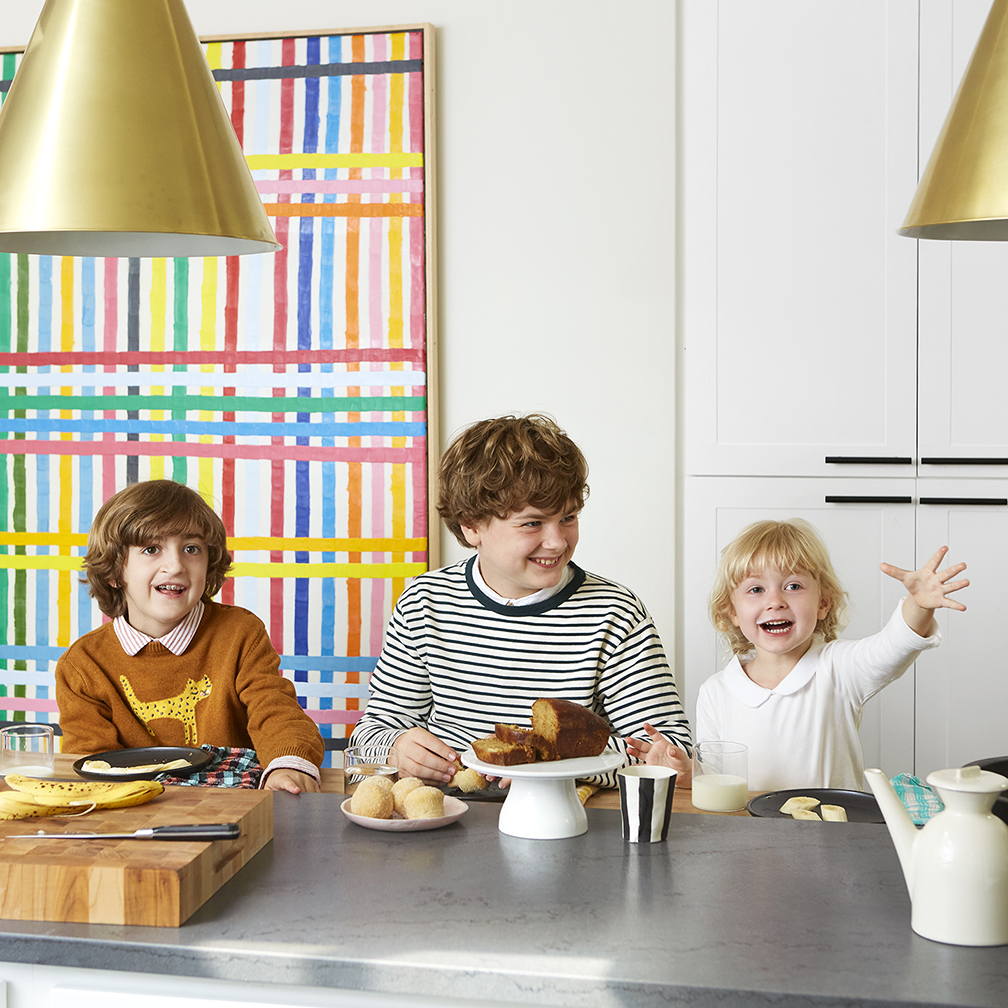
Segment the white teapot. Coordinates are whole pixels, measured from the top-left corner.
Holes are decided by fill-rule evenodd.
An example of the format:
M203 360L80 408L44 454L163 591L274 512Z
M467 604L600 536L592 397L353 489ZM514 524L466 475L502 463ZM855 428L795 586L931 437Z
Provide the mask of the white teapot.
M912 903L911 929L930 940L956 945L989 946L1008 944L1008 826L990 812L997 794L1008 788L1008 778L974 767L939 770L927 775L926 782L937 791L946 808L917 830L886 775L879 769L865 769L866 778L876 797L896 848Z

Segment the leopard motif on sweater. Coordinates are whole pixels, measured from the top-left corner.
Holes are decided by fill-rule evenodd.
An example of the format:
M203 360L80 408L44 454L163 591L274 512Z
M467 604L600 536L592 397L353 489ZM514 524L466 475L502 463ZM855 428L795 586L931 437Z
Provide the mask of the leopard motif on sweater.
M185 741L187 745L198 746L197 730L195 709L198 701L210 695L212 687L209 677L205 675L198 683L189 678L185 688L179 695L161 700L144 702L138 700L130 683L125 676L120 676L120 681L131 708L138 718L147 726L152 738L154 734L149 727L149 722L158 719L168 719L181 721L185 728Z

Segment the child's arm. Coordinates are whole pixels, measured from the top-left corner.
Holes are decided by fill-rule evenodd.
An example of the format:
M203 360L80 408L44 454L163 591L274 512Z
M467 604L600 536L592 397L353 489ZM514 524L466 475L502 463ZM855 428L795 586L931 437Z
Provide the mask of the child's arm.
M939 572L937 567L948 551L948 547L942 546L922 568L916 571L908 571L886 563L880 565L881 572L902 582L908 593L902 608L902 615L909 628L922 637L930 637L934 632L936 625L933 615L935 609L944 607L965 611L966 605L947 597L950 593L968 586L970 582L966 579L950 582L952 578L967 568L965 563L956 564Z
M650 765L660 765L672 768L677 771L676 786L683 789L691 788L692 767L690 758L683 749L679 748L650 724L646 722L643 727L650 737L650 741L629 737L626 741L628 754Z

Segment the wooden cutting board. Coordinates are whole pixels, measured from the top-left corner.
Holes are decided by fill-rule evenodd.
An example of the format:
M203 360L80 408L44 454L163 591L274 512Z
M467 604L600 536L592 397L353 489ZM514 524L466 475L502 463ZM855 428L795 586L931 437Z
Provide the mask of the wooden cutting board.
M82 817L50 817L0 822L0 835L63 832L127 832L152 826L197 823L240 822L241 833L238 839L207 842L126 839L112 840L0 839L0 917L25 920L164 926L178 927L273 837L273 793L234 788L175 785L141 806L95 811Z

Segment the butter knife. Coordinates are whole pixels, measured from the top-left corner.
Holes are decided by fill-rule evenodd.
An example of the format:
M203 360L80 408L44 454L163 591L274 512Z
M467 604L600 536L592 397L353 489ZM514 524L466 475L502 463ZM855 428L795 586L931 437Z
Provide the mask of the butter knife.
M157 826L124 833L47 833L40 831L36 833L7 835L0 839L140 839L206 841L237 838L240 834L240 823L221 823L219 824L190 824Z

